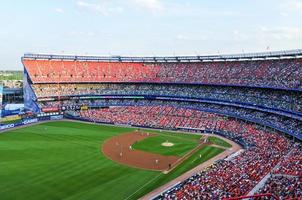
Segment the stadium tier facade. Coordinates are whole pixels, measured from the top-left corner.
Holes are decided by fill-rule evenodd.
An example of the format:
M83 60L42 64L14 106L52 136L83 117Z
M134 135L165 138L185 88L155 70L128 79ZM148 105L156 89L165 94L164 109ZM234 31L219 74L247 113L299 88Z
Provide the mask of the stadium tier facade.
M26 108L40 115L47 115L53 113L60 113L69 118L86 121L140 127L207 133L215 133L234 141L242 146L244 151L229 159L220 160L207 170L203 171L152 197L156 199L218 199L263 194L271 196L277 195L288 198L301 197L301 157L302 151L301 144L294 142L302 140L302 50L247 54L202 56L154 57L119 57L77 56L34 54L25 54L22 60L24 67L24 96ZM272 190L272 184L281 184L278 190ZM289 186L294 189L289 192L286 190Z

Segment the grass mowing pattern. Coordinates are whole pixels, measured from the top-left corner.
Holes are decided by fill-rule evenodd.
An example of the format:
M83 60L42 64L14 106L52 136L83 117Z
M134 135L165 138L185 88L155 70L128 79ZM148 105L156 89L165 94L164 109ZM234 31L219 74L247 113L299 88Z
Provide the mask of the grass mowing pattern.
M78 199L127 199L135 199L180 175L188 169L198 164L187 162L183 163L169 174L165 175L159 172L141 170L121 165L112 161L107 159L100 151L100 146L106 139L119 134L132 131L134 129L127 128L104 126L73 122L50 122L14 130L1 134L0 135L0 194L1 200L5 200L12 199L17 200L29 199L33 200L61 199L69 200ZM212 156L216 155L214 149L206 154ZM187 138L188 136L184 134L177 134L177 136ZM147 183L149 184L137 192L136 191Z
M136 143L132 145L133 149L135 149L150 152L159 154L164 155L173 155L181 157L189 151L193 149L198 146L199 138L202 136L196 137L196 135L187 135L186 139L181 137L181 136L169 134L167 133L157 133L158 135L147 138ZM173 146L169 147L162 146L162 142L163 143L167 141L170 142L174 144Z
M209 142L211 142L217 145L228 148L232 147L232 145L221 139L213 136L209 136L211 137L208 137Z

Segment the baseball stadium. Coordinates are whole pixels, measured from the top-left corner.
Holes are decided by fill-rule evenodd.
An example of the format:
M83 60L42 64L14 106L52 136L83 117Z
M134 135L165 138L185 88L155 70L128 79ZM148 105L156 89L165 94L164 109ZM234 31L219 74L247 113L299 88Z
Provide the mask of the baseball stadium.
M150 57L120 57L55 55L39 54L26 54L22 57L23 69L23 90L25 110L22 117L2 124L0 138L1 171L0 189L1 199L167 199L297 199L301 199L302 111L302 50L294 50L265 53L201 56Z
M0 191L0 200L302 200L302 0L231 0L227 1L199 0L45 0L6 1L0 3Z

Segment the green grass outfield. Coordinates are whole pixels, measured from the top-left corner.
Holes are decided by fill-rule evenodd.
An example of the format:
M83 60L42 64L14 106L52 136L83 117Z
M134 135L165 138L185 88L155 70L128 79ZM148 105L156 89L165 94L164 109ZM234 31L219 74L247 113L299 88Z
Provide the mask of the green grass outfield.
M206 146L176 168L170 173L165 175L160 172L143 170L133 168L118 164L108 159L101 153L100 148L101 144L110 137L132 131L133 129L127 128L88 124L84 123L59 121L30 126L0 134L0 200L22 200L26 199L31 200L45 200L49 199L54 200L91 199L95 200L100 199L136 199L178 176L208 159L224 151L219 148ZM185 134L173 133L178 139L182 138L194 148L198 136ZM181 149L185 152L175 151L171 154L181 155L190 149L188 147ZM172 134L161 132L159 136L167 135L170 141ZM199 158L199 154L202 154L202 158Z
M211 136L209 137L208 138L209 142L213 142L211 143L224 147L228 148L232 147L232 145L221 139L217 137Z

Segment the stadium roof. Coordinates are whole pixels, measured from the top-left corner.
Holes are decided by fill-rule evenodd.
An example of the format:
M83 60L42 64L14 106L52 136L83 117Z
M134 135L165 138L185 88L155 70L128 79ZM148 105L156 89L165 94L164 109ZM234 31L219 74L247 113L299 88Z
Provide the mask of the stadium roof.
M302 49L296 49L298 50L276 51L271 52L251 53L236 54L210 55L206 55L200 56L202 55L192 56L146 56L138 57L140 56L135 57L131 56L83 56L73 55L39 54L34 54L28 53L23 55L22 59L47 60L59 60L96 61L103 62L101 61L114 62L152 62L150 63L159 62L202 62L225 61L229 61L252 60L260 60L281 59L298 58L302 58Z

